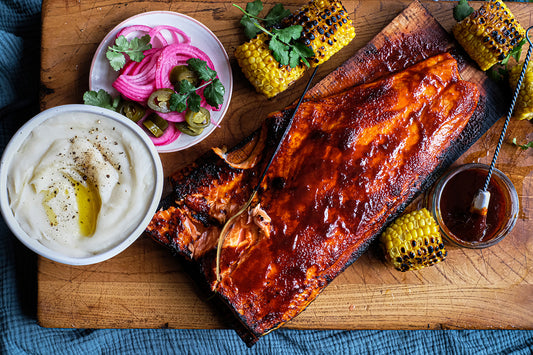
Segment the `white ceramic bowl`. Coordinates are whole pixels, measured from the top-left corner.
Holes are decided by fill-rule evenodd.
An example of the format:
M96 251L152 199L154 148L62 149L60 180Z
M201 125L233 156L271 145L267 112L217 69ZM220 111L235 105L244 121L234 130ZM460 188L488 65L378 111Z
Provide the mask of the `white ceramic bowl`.
M0 206L3 217L10 229L25 246L42 256L57 262L73 265L85 265L97 263L111 258L121 252L129 246L141 235L153 216L158 206L161 197L163 185L163 171L161 161L157 151L145 133L134 123L124 119L122 115L107 109L86 105L65 105L49 109L40 113L27 122L24 126L20 128L7 145L0 163ZM14 158L17 152L35 129L46 121L57 116L63 117L70 113L94 114L99 116L98 120L108 120L118 129L129 130L133 137L139 137L137 141L144 145L148 153L144 154L149 166L137 166L133 169L152 169L154 176L153 191L145 191L145 196L140 197L146 202L137 212L137 217L128 221L128 228L120 231L114 244L103 250L93 254L79 257L71 256L49 247L42 243L34 236L29 235L21 226L10 206L10 199L8 191L8 174L12 165L18 163ZM50 147L42 147L44 152ZM126 216L128 220L130 211Z

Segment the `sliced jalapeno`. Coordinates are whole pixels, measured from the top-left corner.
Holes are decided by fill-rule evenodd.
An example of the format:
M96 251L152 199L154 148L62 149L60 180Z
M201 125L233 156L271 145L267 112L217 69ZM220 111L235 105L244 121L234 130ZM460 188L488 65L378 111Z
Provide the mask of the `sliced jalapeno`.
M168 121L167 121L155 113L151 113L143 122L143 125L157 138L162 136L164 132L168 127Z
M153 92L148 99L147 104L150 108L157 112L166 113L170 112L170 100L171 96L174 92L174 90L167 88L162 88L164 89L159 89Z
M200 110L197 112L187 109L185 116L185 120L190 127L194 129L202 129L206 127L210 124L210 113L205 107L200 107Z
M193 86L197 86L199 79L196 73L192 71L185 65L180 65L173 67L169 75L169 79L172 84L176 87L182 80L186 80L190 82Z
M123 101L119 106L118 112L135 122L137 122L145 115L146 111L146 109L140 104L136 102L127 100L129 101Z
M196 129L191 127L185 122L178 122L177 121L176 126L181 132L191 136L196 136L200 135L203 131L203 128L199 129Z

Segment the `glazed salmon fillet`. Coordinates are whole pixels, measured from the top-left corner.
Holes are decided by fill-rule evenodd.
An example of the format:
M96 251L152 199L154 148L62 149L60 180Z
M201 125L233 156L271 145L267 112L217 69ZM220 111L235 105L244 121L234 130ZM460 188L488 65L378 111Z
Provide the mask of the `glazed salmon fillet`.
M164 202L145 231L148 235L194 263L209 286L228 306L248 332L243 337L248 344L296 316L340 273L361 255L389 221L419 192L421 184L439 165L447 150L461 132L476 109L480 95L475 84L461 80L455 58L444 52L375 82L363 84L323 99L304 101L299 108L290 131L268 171L259 191L250 208L237 219L224 240L221 252L220 283L216 279L215 267L217 243L222 226L247 200L264 166L283 131L292 108L271 114L261 129L232 151L214 150L171 177L173 192ZM243 165L233 163L235 153L247 152Z

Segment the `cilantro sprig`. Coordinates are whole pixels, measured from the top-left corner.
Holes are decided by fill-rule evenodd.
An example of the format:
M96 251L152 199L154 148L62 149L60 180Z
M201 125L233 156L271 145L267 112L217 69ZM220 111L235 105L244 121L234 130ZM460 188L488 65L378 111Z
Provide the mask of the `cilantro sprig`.
M186 61L189 69L193 71L203 83L197 87L186 80L182 80L177 84L176 92L171 95L169 103L169 107L171 111L184 112L188 107L191 111L198 112L200 108L201 98L197 91L203 88L203 94L206 101L210 106L217 107L223 103L223 97L225 93L225 89L222 83L217 77L217 73L207 66L207 62L197 58L192 58Z
M523 150L527 150L529 148L533 148L533 141L531 141L525 144L519 144L517 143L517 139L515 136L512 141L513 145L517 146L518 147Z
M522 51L523 46L526 42L526 39L524 38L514 47L511 50L507 55L501 62L502 65L507 66L508 62L509 62L510 58L514 58L517 62L519 62Z
M453 15L456 21L460 22L469 16L473 13L474 9L469 5L467 0L459 0L458 4L453 8Z
M233 4L233 5L241 10L244 14L240 21L244 28L245 35L250 39L254 38L259 33L261 33L261 29L258 26L260 21L264 22L264 26L272 26L279 23L284 18L291 14L290 10L284 8L283 4L279 3L274 6L267 14L265 18L258 17L259 13L264 9L261 0L255 0L255 1L248 3L244 11L240 6Z
M264 32L270 36L269 47L275 60L284 65L288 65L293 68L297 66L302 62L309 67L309 63L306 59L315 55L313 50L302 43L297 41L301 36L304 27L298 25L294 25L280 29L274 28L270 31L265 28L277 24L284 18L290 15L290 11L284 8L282 4L275 5L268 13L265 18L258 17L259 13L264 9L261 0L255 0L254 2L248 3L245 10L235 4L232 5L236 7L244 14L240 22L243 25L245 34L249 38L253 38L259 33Z
M508 79L509 69L508 65L511 58L515 58L513 59L518 63L520 59L522 51L523 46L527 41L524 39L511 49L511 50L503 60L499 63L490 68L487 72L488 77L492 79L495 83L503 83Z
M86 91L83 96L84 104L106 108L116 112L120 102L120 96L113 98L109 93L102 89L96 91Z
M151 38L148 34L140 38L136 37L128 41L126 37L122 35L115 39L115 43L113 46L109 46L107 51L106 56L109 61L112 68L117 71L124 67L126 60L125 54L127 54L130 59L139 63L145 57L143 52L153 47L150 43Z

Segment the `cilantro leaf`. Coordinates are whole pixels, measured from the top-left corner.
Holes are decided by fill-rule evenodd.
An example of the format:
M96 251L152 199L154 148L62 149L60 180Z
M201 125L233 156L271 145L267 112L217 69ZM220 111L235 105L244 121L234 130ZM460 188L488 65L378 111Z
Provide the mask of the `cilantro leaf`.
M101 107L116 111L119 103L119 99L113 99L109 93L102 89L97 91L99 92L93 91L86 91L83 96L84 104Z
M212 81L212 83L205 88L203 93L207 103L213 107L217 107L223 103L223 97L225 93L225 88L218 78Z
M216 71L213 70L207 66L207 62L203 60L196 58L192 58L188 60L187 59L187 63L189 67L189 68L197 74L199 79L206 82L215 79L217 74Z
M275 29L272 31L273 35L273 37L277 37L280 41L286 44L290 44L291 40L297 40L300 36L303 29L304 28L300 25L295 25L281 29Z
M278 3L269 11L264 20L264 24L267 26L272 26L279 23L283 18L287 17L291 14L290 10L284 8L283 4L279 3Z
M518 63L519 62L522 51L522 46L526 43L526 39L522 39L522 41L520 42L514 47L511 50L507 55L501 62L502 65L507 65L511 57L515 59Z
M191 111L198 112L200 108L201 98L201 96L195 92L191 92L187 100L187 106Z
M529 148L533 148L533 141L531 141L527 143L522 145L517 143L517 140L515 136L512 141L513 145L517 146L518 147L523 150L527 150Z
M288 65L293 68L299 65L301 57L300 56L297 51L293 50L292 50L289 52ZM306 61L307 62L306 65L308 65L308 62Z
M467 0L459 0L458 4L453 8L453 15L456 21L461 21L467 17L471 15L474 10L472 7L470 7Z
M124 54L117 52L111 51L107 51L106 53L106 57L109 61L112 68L116 71L117 71L124 67L126 60Z
M255 0L255 1L247 3L246 10L247 13L253 16L258 16L261 11L263 10L263 5L261 0Z
M107 51L106 56L110 62L110 64L115 71L120 70L125 65L126 61L125 54L127 54L132 61L140 62L144 57L144 51L152 48L150 42L151 38L148 34L140 38L132 38L129 42L124 35L115 39L115 43L113 46L109 46Z
M133 38L130 42L130 49L126 51L131 60L138 62L142 61L144 57L143 51L151 49L150 39L151 39L149 35L146 35L140 38Z
M245 35L250 39L254 38L257 34L261 33L261 29L255 25L259 24L257 20L249 17L249 16L244 15L241 19L240 23L243 25Z
M314 56L314 54L313 50L302 43L300 42L295 42L293 47L293 51L290 53L294 52L298 54L299 60L301 60L305 65L309 67L309 63L306 58L308 58ZM289 66L294 67L298 65L299 64L297 64L293 66L292 64Z
M187 80L183 79L185 80L181 80L178 85L178 93L183 94L188 94L195 91L197 88Z
M183 94L173 93L170 98L169 103L169 108L171 111L182 112L186 110L187 106L187 101L188 95Z
M257 26L259 23L255 17L263 10L263 5L261 0L256 0L253 2L248 3L246 7L246 11L239 7L238 5L233 5L237 7L244 13L245 13L242 17L240 21L241 24L244 28L245 35L250 39L254 38L257 34L261 32L261 31Z
M279 40L277 36L273 36L270 41L269 44L269 48L272 52L274 59L283 65L288 65L289 63L289 49L290 47Z
M299 65L301 60L305 65L310 66L306 58L314 55L312 49L299 42L294 41L299 38L303 28L299 25L295 25L283 29L277 30L276 29L272 31L272 37L269 44L269 48L272 52L273 57L282 65L288 65L293 68Z

